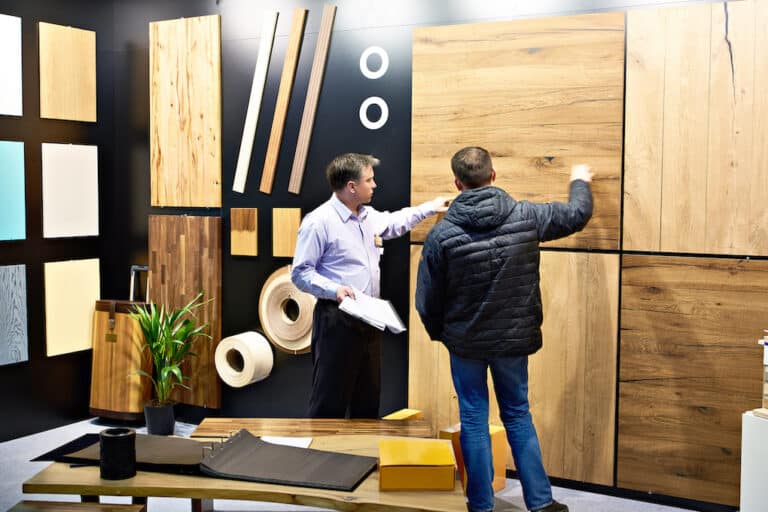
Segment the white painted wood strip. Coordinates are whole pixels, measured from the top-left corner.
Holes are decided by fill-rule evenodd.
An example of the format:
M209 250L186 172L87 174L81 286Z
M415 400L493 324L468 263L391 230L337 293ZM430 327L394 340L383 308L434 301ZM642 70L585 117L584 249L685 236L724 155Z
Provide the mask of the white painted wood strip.
M22 61L21 38L21 29L22 19L18 17L0 14L0 67L2 78L0 82L0 115L22 116Z
M98 146L42 143L43 233L44 238L74 237L81 236L97 236L99 231L98 186Z
M278 16L278 11L266 12L262 27L261 37L248 106L238 158L233 186L233 191L243 193L245 188L259 114L275 35Z

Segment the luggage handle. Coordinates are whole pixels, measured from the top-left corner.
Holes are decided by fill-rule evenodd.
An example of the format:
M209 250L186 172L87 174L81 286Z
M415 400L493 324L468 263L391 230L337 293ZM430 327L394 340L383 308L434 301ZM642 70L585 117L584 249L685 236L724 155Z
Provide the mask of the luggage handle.
M149 272L149 266L145 265L131 265L130 274L130 281L129 300L134 302L134 294L136 278L137 274L141 272ZM146 295L145 302L149 303L149 296L150 282L147 278Z

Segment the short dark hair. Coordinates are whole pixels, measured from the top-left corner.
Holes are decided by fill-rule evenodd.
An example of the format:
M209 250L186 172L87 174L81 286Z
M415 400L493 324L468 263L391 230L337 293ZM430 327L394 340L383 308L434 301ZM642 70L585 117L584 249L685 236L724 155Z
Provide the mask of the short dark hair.
M329 163L326 169L326 177L332 189L336 191L343 189L349 181L359 181L362 175L362 171L368 166L375 167L381 162L375 156L353 153L347 153L338 156Z
M473 146L461 149L451 158L451 167L455 177L464 185L468 188L476 188L490 184L493 169L490 155L488 151L480 147Z

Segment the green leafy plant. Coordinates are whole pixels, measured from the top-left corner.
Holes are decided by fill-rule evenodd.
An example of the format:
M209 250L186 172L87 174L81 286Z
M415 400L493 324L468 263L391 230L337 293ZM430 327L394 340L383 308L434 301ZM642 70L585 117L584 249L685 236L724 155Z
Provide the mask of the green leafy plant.
M153 303L144 307L135 306L130 316L138 321L145 340L142 350L148 350L153 360L153 375L139 369L135 372L149 378L152 382L155 392L155 402L161 405L170 403L170 394L177 385L189 389L183 382L189 378L184 376L181 367L187 357L197 355L191 352L192 343L197 337L212 338L204 331L208 324L198 325L195 311L212 300L201 302L204 292L200 292L194 299L184 306L174 310L167 310L163 305L159 307Z

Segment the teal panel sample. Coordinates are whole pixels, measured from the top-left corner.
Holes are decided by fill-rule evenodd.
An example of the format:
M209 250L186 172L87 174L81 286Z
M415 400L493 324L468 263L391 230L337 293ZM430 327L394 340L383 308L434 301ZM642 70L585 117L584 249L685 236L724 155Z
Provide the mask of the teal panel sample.
M25 239L26 232L25 217L25 184L24 161L24 146L23 142L0 141L0 240L20 240Z

